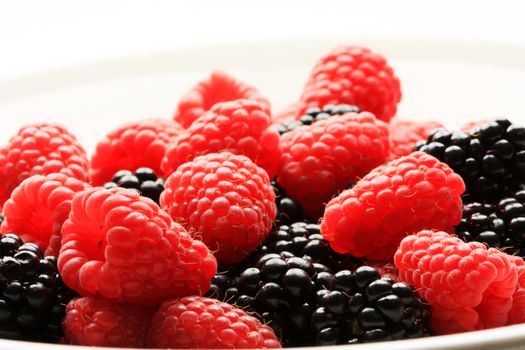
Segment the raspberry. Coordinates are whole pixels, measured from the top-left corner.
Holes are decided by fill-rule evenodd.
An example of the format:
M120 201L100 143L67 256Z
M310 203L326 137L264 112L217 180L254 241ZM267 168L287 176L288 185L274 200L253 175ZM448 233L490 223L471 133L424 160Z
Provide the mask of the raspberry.
M307 107L322 107L327 104L348 104L358 106L361 110L373 113L378 119L388 122L396 113L396 107L401 98L400 84L399 80L394 74L393 69L389 66L384 57L366 48L354 46L339 46L318 61L311 73L301 99Z
M266 170L272 178L278 169L278 160L281 154L278 132L271 128L271 120L269 115L265 110L265 106L260 102L252 100L235 100L237 101L224 102L216 104L202 116L196 119L186 132L180 136L176 142L172 144L162 162L162 170L169 176L180 164L190 161L196 156L223 151L229 151L236 154L242 154L253 160L256 164Z
M509 317L513 304L513 296L518 286L518 270L513 257L493 248L487 248L484 244L476 242L465 243L460 239L445 232L436 232L426 230L404 238L394 258L401 279L413 285L418 291L419 295L430 303L432 310L431 326L437 334L444 334L497 327L509 324Z
M84 150L73 135L61 126L42 123L22 127L15 136L11 138L7 146L0 150L0 207L9 197L12 191L25 179L33 175L47 175L53 173L61 173L78 179L82 181L87 181L88 173L88 161Z
M3 210L5 218L0 229L1 233L17 232L24 241L38 244L46 255L58 256L61 242L61 231L62 225L69 215L71 208L71 201L75 193L85 189L90 186L77 179L58 173L54 173L46 176L34 175L24 180L12 193L10 198L5 204Z
M141 196L134 190L116 188L108 190L101 188L93 188L77 193L73 198L71 212L62 229L62 246L59 258L59 269L66 284L84 296L92 295L104 297L112 301L148 304L157 304L169 298L202 293L209 289L210 281L216 270L216 261L202 242L193 240L181 226L173 222L167 213L161 211L152 200Z
M62 336L62 322L65 312L65 306L76 294L64 285L58 273L56 258L49 256L44 257L41 250L33 243L24 243L17 235L10 233L0 238L0 276L2 277L0 285L0 338L4 338L56 343Z
M273 331L267 326L262 324L255 318L238 308L226 303L203 297L192 296L164 302L154 316L148 338L148 346L156 348L190 348L219 349L230 348L239 349L272 348L280 348L281 346Z
M508 194L520 189L525 181L525 127L514 124L506 119L499 119L487 123L466 133L459 131L452 132L445 129L439 129L432 132L427 141L417 143L416 149L430 154L447 164L464 179L467 188L465 198L470 201L475 200L483 202L490 201L496 201Z
M210 249L216 251L215 255L221 263L233 263L241 261L252 251L259 246L270 231L273 220L276 214L275 196L266 172L254 164L249 158L227 152L222 152L196 157L193 161L182 164L166 181L165 188L160 200L161 206L167 210L173 219L181 223L188 231L200 236Z
M63 325L65 336L64 340L65 344L92 346L111 347L120 347L141 348L145 347L146 343L147 334L154 310L149 307L140 305L120 304L114 304L104 299L100 299L93 297L83 297L72 300L67 306L66 316Z
M157 174L161 174L160 164L163 157L169 144L173 143L183 129L176 123L170 120L154 119L145 120L126 124L109 133L106 137L97 144L96 149L91 159L91 179L94 185L101 185L111 180L116 172L123 169L128 169L132 170L142 167L148 167L154 170Z
M264 108L265 112L269 114L270 110L270 104L255 88L245 83L235 79L224 72L218 71L214 71L208 79L200 82L183 96L180 101L174 116L174 119L184 127L187 128L198 118L217 103L231 101L239 99L249 99L258 101Z
M282 156L277 181L287 192L292 197L299 201L308 215L314 218L321 216L324 204L340 191L354 183L357 179L385 161L389 153L389 139L388 124L376 119L369 111L360 113L348 113L341 116L318 121L309 126L302 126L284 134L281 138Z
M443 125L438 122L432 121L421 121L401 120L396 118L390 122L391 154L390 158L393 159L410 154L413 150L417 142L422 140L426 140L430 132L436 129L443 128Z
M461 220L461 196L465 188L461 177L453 172L448 166L431 156L421 152L415 152L372 170L352 188L343 192L327 204L321 226L322 235L330 242L333 249L339 252L348 252L355 257L366 257L372 260L387 260L392 257L402 238L406 235L427 228L442 230L449 230Z

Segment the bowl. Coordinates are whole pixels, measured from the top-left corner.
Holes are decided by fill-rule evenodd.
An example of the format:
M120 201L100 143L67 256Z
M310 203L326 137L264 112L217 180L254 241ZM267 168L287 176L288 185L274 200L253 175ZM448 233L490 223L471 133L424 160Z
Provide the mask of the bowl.
M525 123L525 107L521 100L525 85L525 46L491 43L429 40L408 40L381 38L340 38L271 42L254 42L153 53L124 57L37 73L0 82L0 143L4 143L24 124L44 121L61 123L74 133L89 153L106 133L124 122L151 117L171 118L179 97L198 81L204 78L214 69L221 69L257 87L272 103L273 110L277 111L298 98L309 71L317 58L334 46L340 44L361 44L384 54L394 68L401 81L403 96L398 113L401 118L438 120L451 127L458 127L468 121L503 116L520 123ZM485 349L512 350L525 348L525 324L480 331L419 339L338 347L355 350L388 349L392 350ZM65 345L30 343L0 339L0 350L30 348L36 350L72 348Z

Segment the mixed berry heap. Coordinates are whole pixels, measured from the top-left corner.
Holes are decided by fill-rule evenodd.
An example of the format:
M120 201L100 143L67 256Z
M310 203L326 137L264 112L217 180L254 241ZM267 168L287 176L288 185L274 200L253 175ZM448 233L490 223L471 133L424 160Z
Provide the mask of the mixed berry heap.
M462 177L467 187L465 201L482 200L493 201L519 188L525 181L525 128L512 123L506 119L498 119L475 128L467 132L457 131L452 132L445 129L439 129L430 134L427 141L418 143L415 149L430 154L449 165L452 169Z
M17 235L10 233L4 235L0 240L0 254L1 258L0 267L0 337L14 339L47 342L57 342L62 336L62 322L67 304L76 294L66 287L58 273L56 257L45 257L37 245L30 243L24 243Z
M471 123L460 131L448 131L435 121L392 120L402 95L399 80L384 57L364 47L340 46L321 58L315 65L298 100L280 114L271 113L269 102L254 87L218 71L197 85L181 98L174 119L147 119L120 126L99 141L90 162L75 137L62 127L43 123L23 127L0 152L0 337L91 346L166 348L268 348L365 343L485 329L525 322L525 175L525 129L505 119Z
M476 241L484 243L491 247L498 248L512 255L525 256L525 190L521 190L510 196L505 197L494 204L490 203L474 202L466 204L463 208L463 217L455 232L458 237L468 242L472 241Z
M119 187L137 190L142 196L147 197L159 204L160 195L164 189L164 179L158 177L153 169L146 167L141 167L133 172L129 170L121 170L116 173L115 174L110 182L105 183L104 186L107 189Z
M311 107L307 110L305 114L298 119L290 119L283 122L279 124L274 124L273 128L278 131L280 135L282 135L287 132L289 132L300 126L306 125L310 125L314 122L327 119L334 116L339 116L349 112L359 113L360 109L356 106L344 104L335 105L331 104L327 104L322 109L318 107Z

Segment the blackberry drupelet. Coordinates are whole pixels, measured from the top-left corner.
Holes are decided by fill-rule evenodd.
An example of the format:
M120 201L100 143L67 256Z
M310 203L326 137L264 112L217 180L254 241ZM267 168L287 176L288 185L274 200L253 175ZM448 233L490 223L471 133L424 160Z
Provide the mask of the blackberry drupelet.
M331 248L329 242L322 237L320 230L320 225L312 223L299 221L286 225L282 225L274 228L270 233L261 247L251 255L258 257L257 258L267 253L279 253L286 251L291 253L298 257L307 257L312 261L322 264L334 271L338 271L344 269L348 269L352 270L361 265L361 261L348 254L338 254Z
M121 170L116 173L111 182L104 183L104 188L108 189L118 187L133 189L137 190L142 196L150 198L158 204L159 202L160 195L164 190L164 179L158 177L151 168L142 167L133 172L126 170Z
M429 310L415 294L411 287L403 283L396 283L388 277L381 278L378 271L370 267L360 267L353 273L348 270L343 270L334 274L324 265L312 262L308 257L300 258L288 252L264 254L253 267L246 268L240 273L234 269L215 276L207 296L230 302L251 313L273 328L285 347L319 345L342 344L411 338L429 335L428 320L430 315Z
M285 190L275 181L271 181L271 184L275 193L277 210L276 218L273 226L283 225L287 225L294 222L303 220L307 220L305 215L300 204L292 198L288 197Z
M474 202L464 205L463 210L463 218L456 228L456 232L457 236L466 241L477 241L485 243L491 247L498 248L512 255L518 255L525 258L525 190L521 190L512 195L505 198L494 204Z
M415 150L426 152L446 163L457 173L462 177L465 182L467 189L464 196L466 201L495 201L507 194L520 188L525 183L525 128L512 123L506 119L498 119L487 123L468 132L456 131L452 132L445 129L438 129L429 136L426 142L422 141L415 145Z
M0 267L0 338L57 343L63 335L62 328L62 321L65 315L65 308L68 303L76 294L67 288L63 283L57 269L57 260L54 256L44 257L38 246L32 243L24 243L16 234L7 234L0 238L0 254L1 258Z
M274 124L272 127L279 132L280 135L291 131L300 126L306 125L310 125L315 122L321 120L327 119L333 116L340 115L347 113L353 112L358 113L361 111L357 106L342 104L338 105L328 104L321 109L317 107L313 107L308 109L305 115L304 115L297 120L293 119L288 120L280 124Z

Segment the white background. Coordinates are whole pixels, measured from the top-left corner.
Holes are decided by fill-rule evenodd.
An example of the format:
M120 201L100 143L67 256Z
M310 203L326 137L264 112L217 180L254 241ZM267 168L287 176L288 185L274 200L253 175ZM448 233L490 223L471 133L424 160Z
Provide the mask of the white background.
M525 43L524 7L517 1L411 1L393 1L352 0L330 1L282 0L244 1L240 0L224 1L187 0L129 1L96 0L84 1L61 0L41 1L24 1L0 0L0 79L22 75L67 65L97 61L104 58L210 44L233 43L247 41L326 37L335 36L414 38L435 38L477 41Z

